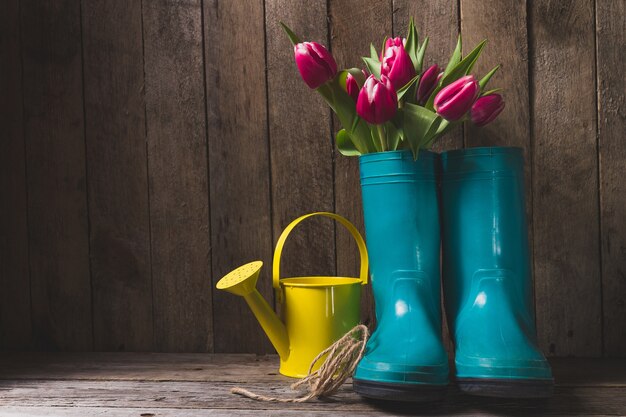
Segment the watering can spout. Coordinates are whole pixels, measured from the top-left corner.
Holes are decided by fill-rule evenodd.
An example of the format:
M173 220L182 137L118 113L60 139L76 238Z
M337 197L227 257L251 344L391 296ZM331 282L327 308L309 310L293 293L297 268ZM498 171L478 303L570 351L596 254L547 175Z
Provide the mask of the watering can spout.
M255 261L242 266L234 270L225 276L217 283L216 288L227 291L233 294L241 296L244 298L282 360L286 360L289 355L289 340L286 327L278 317L270 306L261 295L256 288L256 284L263 262L261 261Z

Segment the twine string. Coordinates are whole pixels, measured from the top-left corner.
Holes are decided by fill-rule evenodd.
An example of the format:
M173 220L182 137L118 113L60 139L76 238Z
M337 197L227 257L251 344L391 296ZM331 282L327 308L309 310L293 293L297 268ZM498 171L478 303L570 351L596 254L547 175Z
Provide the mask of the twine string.
M290 389L295 390L306 384L308 392L303 396L292 398L283 398L260 395L240 387L231 388L231 393L241 395L254 400L266 402L295 403L300 403L308 401L316 397L321 397L333 395L353 373L358 363L363 356L369 332L365 325L359 324L352 329L330 346L318 354L310 364L307 376L292 384ZM322 365L315 372L311 371L324 355L328 355Z

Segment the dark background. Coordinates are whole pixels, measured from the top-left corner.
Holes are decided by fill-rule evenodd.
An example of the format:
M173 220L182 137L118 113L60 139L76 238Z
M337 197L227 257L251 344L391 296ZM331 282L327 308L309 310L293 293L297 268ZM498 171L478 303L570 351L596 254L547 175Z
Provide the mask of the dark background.
M531 1L283 0L106 0L1 0L0 13L0 349L240 352L268 352L272 350L242 299L212 289L215 282L232 268L259 258L267 263L258 286L271 303L273 299L268 271L274 243L282 229L296 216L316 210L337 211L363 228L357 162L335 153L332 133L340 128L323 101L299 79L289 42L277 24L282 19L306 39L328 44L341 67L359 66L372 40L378 46L385 34L405 35L409 17L414 15L419 31L431 37L426 63L445 65L460 31L467 51L485 37L490 40L475 72L480 76L499 62L503 66L490 85L505 87L506 109L499 119L484 129L465 128L453 132L437 144L436 149L491 145L513 145L525 148L528 209L533 258L535 302L539 342L546 354L560 356L618 356L626 354L626 142L624 60L626 2L622 0ZM357 253L349 237L327 220L316 220L298 230L288 244L283 265L285 274L357 274ZM364 320L372 315L371 293L364 298Z

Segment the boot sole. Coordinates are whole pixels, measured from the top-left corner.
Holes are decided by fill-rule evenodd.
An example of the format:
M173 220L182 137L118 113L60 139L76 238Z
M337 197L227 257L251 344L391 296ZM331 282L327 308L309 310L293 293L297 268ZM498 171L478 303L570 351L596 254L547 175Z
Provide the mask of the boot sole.
M505 398L543 398L552 397L554 390L554 380L524 379L500 379L494 378L490 379L484 378L462 378L456 380L458 387L465 393L478 396Z
M392 401L415 402L425 402L441 400L445 397L448 387L447 385L406 384L402 383L395 383L377 382L353 379L353 388L356 393L364 397L377 400Z

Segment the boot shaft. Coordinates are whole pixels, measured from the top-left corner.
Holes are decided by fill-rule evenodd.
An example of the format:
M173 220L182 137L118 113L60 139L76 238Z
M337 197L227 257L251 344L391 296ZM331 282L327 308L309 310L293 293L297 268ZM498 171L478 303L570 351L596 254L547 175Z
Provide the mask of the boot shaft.
M509 280L508 284L520 299L529 315L527 319L532 321L532 282L525 211L523 157L522 148L501 147L475 148L442 153L443 272L447 308L453 322L461 306L474 294L477 281L489 276Z
M552 379L549 365L537 345L532 302L532 284L524 196L523 159L522 148L495 147L491 148L474 148L442 153L442 186L443 274L444 298L449 326L455 346L456 377L462 390L487 395L503 395L537 397L549 395L552 388Z
M440 268L439 263L440 239L439 213L437 179L439 172L439 154L427 151L421 151L416 162L410 151L395 151L362 155L360 159L360 170L366 238L370 260L371 283L374 291L378 319L383 309L386 297L382 294L387 289L392 291L392 281L404 278L413 278L419 281L433 297L438 297ZM437 306L437 314L441 311Z
M376 328L367 344L364 356L355 371L354 380L355 390L365 396L388 399L434 399L443 395L448 379L448 358L441 339L440 278L440 235L437 179L439 164L438 154L422 150L416 162L410 151L393 151L360 156L360 168L365 228L377 322Z

